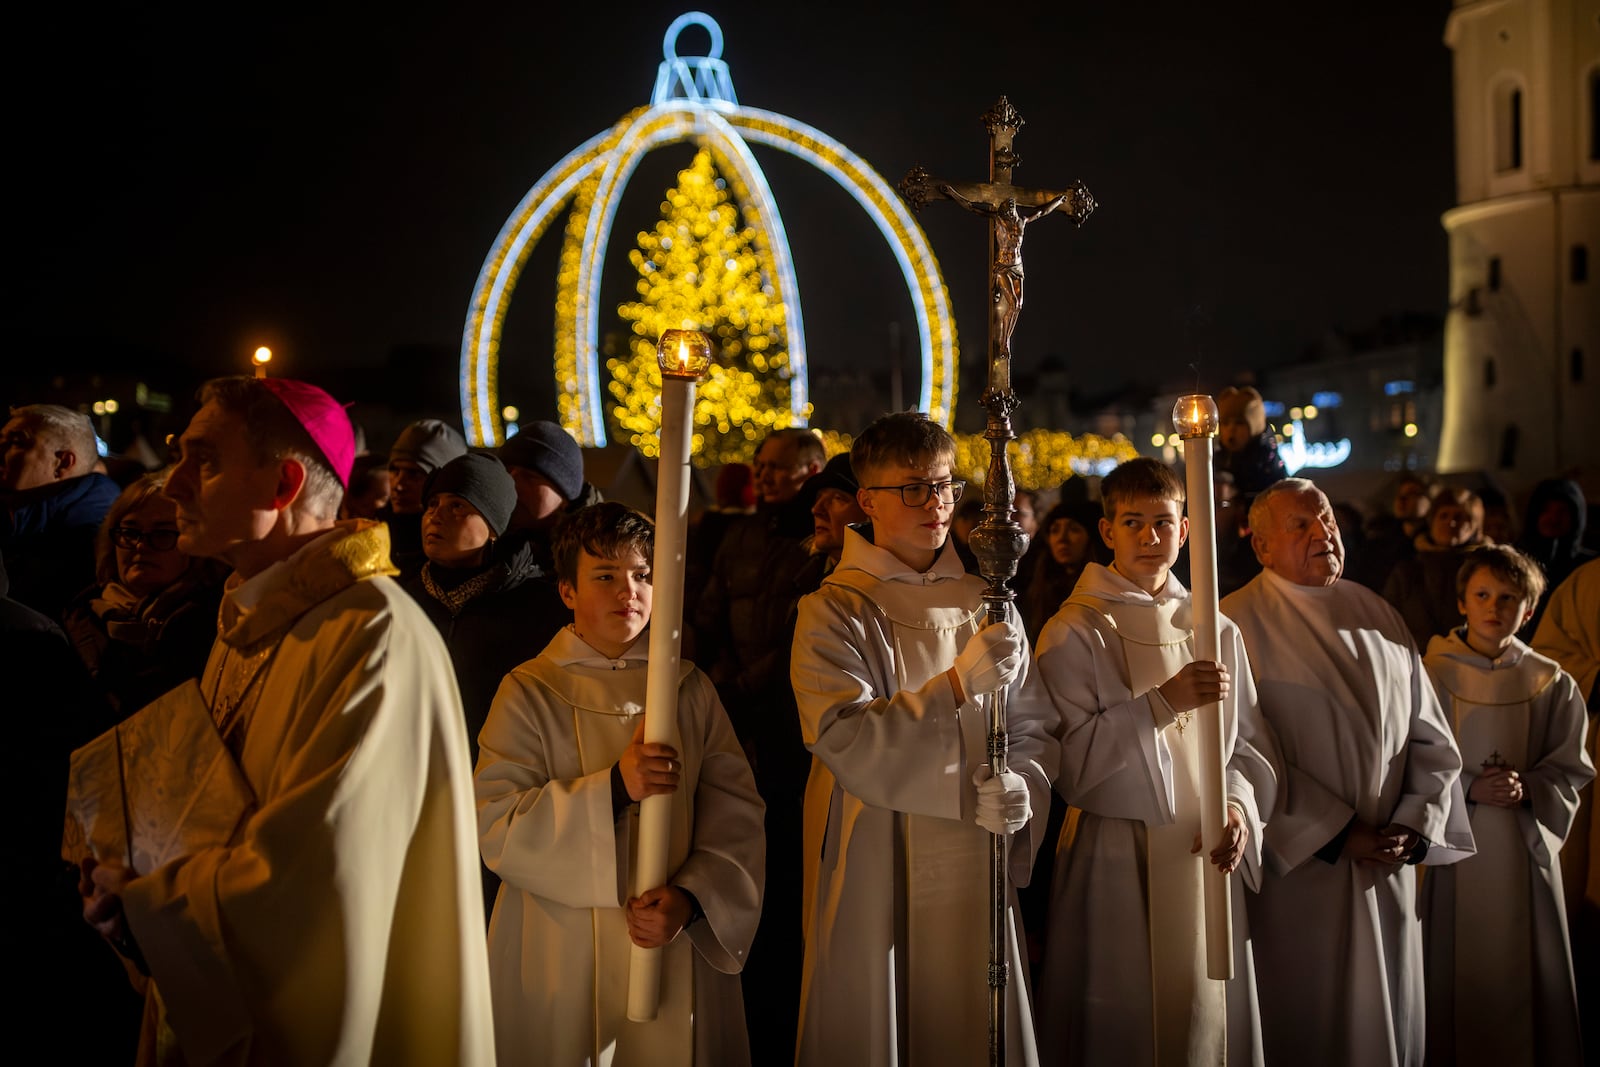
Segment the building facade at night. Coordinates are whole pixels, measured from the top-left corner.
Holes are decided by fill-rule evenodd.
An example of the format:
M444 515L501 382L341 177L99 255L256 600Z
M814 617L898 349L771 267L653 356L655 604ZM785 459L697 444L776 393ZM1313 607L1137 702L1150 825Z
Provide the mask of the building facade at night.
M1600 243L1600 0L1457 0L1444 34L1453 53L1458 205L1443 216L1450 247L1450 301L1444 340L1445 401L1438 463L1441 472L1489 471L1519 490L1548 475L1576 471L1590 481L1600 469L1600 432L1593 413L1600 410L1600 283L1591 277Z

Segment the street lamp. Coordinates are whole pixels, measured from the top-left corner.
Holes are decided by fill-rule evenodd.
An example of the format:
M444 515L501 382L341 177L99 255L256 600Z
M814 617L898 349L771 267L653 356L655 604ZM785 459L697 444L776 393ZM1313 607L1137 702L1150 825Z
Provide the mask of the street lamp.
M256 349L252 355L255 377L260 378L266 378L266 365L272 360L272 350L266 346L261 346Z

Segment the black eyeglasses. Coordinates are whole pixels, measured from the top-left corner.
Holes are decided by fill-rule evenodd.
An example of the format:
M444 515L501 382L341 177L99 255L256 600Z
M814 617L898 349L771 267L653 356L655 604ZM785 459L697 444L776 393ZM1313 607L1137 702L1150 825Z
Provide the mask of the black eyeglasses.
M869 490L898 491L904 504L909 507L924 507L936 490L942 502L953 504L961 499L967 483L963 480L952 480L940 483L916 482L895 486L869 486L864 488Z
M135 549L142 544L155 551L165 551L173 549L177 543L179 535L178 531L167 529L156 529L144 531L128 526L118 526L111 531L111 538L117 547L130 550Z

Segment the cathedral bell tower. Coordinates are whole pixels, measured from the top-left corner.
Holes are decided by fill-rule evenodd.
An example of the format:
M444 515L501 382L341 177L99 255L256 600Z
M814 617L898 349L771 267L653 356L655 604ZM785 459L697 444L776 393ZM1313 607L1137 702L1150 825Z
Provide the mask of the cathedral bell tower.
M1443 216L1450 246L1450 304L1445 331L1445 405L1439 467L1444 472L1482 470L1494 473L1513 489L1525 489L1539 479L1580 467L1591 480L1600 474L1600 279L1593 277L1600 248L1600 0L1456 0L1444 34L1453 55L1458 205Z

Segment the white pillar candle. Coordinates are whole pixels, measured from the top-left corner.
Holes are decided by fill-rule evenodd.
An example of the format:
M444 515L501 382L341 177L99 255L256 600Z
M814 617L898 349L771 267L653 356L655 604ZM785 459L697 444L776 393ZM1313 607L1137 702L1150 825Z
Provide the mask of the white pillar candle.
M692 419L696 379L691 348L698 342L702 363L709 358L709 344L702 334L671 330L662 339L662 407L652 573L652 608L649 639L644 742L678 746L678 693L681 655ZM633 865L632 894L636 896L667 881L673 795L649 795L640 805L637 850ZM660 999L661 949L649 949L631 945L628 1019L643 1022L655 1020Z
M1212 443L1218 420L1217 409L1210 396L1188 396L1178 399L1172 418L1183 441L1189 521L1192 609L1196 659L1220 663L1219 609L1218 605ZM1202 859L1205 864L1204 897L1208 977L1225 981L1233 977L1230 879L1209 860L1210 853L1220 845L1226 828L1225 753L1221 702L1196 708L1200 756Z

